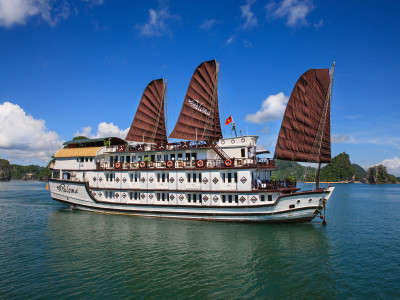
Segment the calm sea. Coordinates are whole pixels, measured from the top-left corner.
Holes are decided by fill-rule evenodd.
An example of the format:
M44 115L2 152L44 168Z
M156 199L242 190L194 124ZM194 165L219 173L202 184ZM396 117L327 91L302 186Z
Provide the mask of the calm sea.
M225 298L348 299L387 299L400 298L400 185L375 186L358 184L338 185L327 206L327 226L321 226L320 221L303 224L278 225L200 222L101 214L70 210L51 199L44 183L13 181L0 184L0 299L33 299L152 298Z

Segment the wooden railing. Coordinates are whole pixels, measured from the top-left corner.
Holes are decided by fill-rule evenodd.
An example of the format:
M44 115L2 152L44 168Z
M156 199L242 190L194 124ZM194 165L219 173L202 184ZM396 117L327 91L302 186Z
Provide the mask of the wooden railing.
M222 160L218 159L198 160L179 160L144 162L146 161L138 162L97 162L96 169L99 170L112 170L119 169L126 170L169 169L191 169L195 168L199 170L209 168L236 168L259 167L274 167L275 163L273 159L264 159L242 158L231 158L233 159Z

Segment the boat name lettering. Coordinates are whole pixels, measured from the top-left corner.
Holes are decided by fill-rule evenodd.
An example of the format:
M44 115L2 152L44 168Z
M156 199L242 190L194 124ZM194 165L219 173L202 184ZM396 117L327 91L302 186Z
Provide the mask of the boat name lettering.
M191 99L189 97L188 101L191 106L192 107L197 110L207 115L208 116L210 116L210 110L209 110L205 107L197 100Z
M61 184L58 186L57 187L58 191L66 193L78 193L78 189L74 189L69 187L69 185Z

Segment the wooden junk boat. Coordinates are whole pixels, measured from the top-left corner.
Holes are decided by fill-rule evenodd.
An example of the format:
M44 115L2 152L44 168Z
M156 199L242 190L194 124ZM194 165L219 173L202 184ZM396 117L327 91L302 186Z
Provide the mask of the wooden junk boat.
M271 181L271 171L278 169L273 158L259 158L260 149L257 145L258 136L251 135L223 138L221 130L217 93L219 63L212 60L201 63L196 69L192 77L175 127L169 137L185 141L175 143L168 142L164 114L166 83L163 79L153 80L147 86L140 101L136 114L125 140L114 137L97 139L75 140L64 143L65 148L57 151L54 156L55 162L51 165L52 177L49 181L51 195L53 199L77 209L99 212L107 212L156 217L220 221L275 222L308 222L320 214L333 191L334 187L320 188L317 181L316 188L309 191L301 191L294 182ZM274 158L279 159L304 162L331 163L330 120L330 107L333 66L331 72L327 69L311 69L300 76L292 92L285 112L276 147Z

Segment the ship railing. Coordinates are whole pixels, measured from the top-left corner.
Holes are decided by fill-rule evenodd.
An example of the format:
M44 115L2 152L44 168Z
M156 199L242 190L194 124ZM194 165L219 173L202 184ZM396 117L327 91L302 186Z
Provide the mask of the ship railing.
M158 161L145 161L123 162L97 162L96 167L97 170L112 170L119 169L126 170L149 169L190 169L197 168L195 169L212 168L235 168L258 167L274 167L275 163L273 159L238 158L234 158L225 160L219 159L212 159L182 160Z

